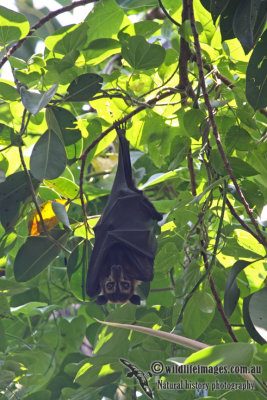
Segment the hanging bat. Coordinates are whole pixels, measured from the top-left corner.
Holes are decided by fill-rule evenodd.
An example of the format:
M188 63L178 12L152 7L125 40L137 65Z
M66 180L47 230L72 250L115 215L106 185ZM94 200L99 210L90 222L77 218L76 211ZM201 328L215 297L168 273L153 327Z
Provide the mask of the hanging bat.
M88 269L86 288L88 296L92 298L98 295L97 304L101 305L109 301L113 303L124 303L129 301L135 304L140 304L140 297L135 294L135 287L142 281L147 282L153 280L153 264L156 253L157 245L155 234L155 220L160 221L162 217L142 191L138 190L133 182L128 141L125 137L125 127L119 125L116 129L119 139L119 155L117 171L110 195L101 217L94 228L95 236L95 242Z

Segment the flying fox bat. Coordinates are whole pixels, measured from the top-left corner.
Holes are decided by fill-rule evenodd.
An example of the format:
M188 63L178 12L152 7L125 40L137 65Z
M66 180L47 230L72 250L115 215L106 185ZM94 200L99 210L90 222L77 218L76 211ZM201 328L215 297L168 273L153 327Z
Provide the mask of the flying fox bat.
M117 171L110 195L102 215L94 228L95 236L95 241L89 264L86 287L87 295L92 298L98 295L97 304L102 305L108 301L114 303L124 303L129 301L135 304L140 304L140 297L135 294L135 287L142 281L147 282L153 280L153 264L157 248L157 241L155 235L155 220L160 221L162 217L142 191L137 189L133 181L129 149L129 143L125 136L125 127L120 125L116 129L119 139L119 155Z

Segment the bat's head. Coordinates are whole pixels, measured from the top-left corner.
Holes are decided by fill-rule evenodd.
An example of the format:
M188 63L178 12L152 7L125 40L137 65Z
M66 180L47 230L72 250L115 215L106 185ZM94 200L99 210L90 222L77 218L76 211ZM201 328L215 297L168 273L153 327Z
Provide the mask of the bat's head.
M97 304L101 305L107 302L118 303L125 303L129 301L134 304L140 304L140 297L134 293L136 287L139 282L128 275L123 266L119 265L112 265L109 272L106 276L101 279L100 284L102 294L98 296L97 300Z

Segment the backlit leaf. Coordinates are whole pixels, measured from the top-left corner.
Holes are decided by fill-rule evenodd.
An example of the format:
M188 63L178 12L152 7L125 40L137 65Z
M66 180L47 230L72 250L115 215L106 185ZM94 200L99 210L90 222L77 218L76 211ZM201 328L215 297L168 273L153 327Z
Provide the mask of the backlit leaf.
M59 221L54 211L52 201L48 201L39 205L39 206L44 222L45 226L47 230L48 231L52 230L54 227L58 225ZM28 223L29 235L31 236L35 236L39 235L44 232L37 209L36 211L35 209L32 214ZM56 199L55 202L60 203L58 204L65 205L67 202L67 200L61 199ZM66 205L67 209L69 208L69 205Z

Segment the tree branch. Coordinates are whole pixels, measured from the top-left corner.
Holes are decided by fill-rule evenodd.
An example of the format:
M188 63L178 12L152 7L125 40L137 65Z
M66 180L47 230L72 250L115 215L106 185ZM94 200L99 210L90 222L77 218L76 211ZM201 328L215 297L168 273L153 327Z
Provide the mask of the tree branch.
M2 59L0 62L0 68L3 66L8 59L8 57L12 55L29 37L33 35L33 33L47 22L58 15L62 13L70 11L77 7L84 5L86 5L97 1L99 0L79 0L69 5L56 10L51 12L41 19L34 25L32 27L29 32L25 37L21 39L13 46L9 49L7 53Z
M263 235L253 215L253 213L248 204L243 194L241 189L238 184L232 169L227 158L222 145L220 135L217 128L213 113L213 111L208 95L204 75L200 44L194 16L193 5L193 0L188 0L189 12L191 27L193 34L196 53L196 57L199 74L199 79L208 113L213 133L220 153L225 166L236 189L245 208L248 215L258 234L262 241L267 248L267 241Z

